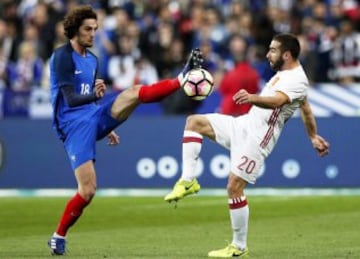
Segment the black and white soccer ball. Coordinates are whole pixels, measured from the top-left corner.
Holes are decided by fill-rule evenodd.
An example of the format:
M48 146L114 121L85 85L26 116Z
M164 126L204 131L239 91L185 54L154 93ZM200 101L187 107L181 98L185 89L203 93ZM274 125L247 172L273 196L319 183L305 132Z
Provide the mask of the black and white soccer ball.
M207 70L200 68L191 70L186 74L182 83L182 87L186 95L195 100L200 101L205 99L212 93L214 86L214 81L212 76Z

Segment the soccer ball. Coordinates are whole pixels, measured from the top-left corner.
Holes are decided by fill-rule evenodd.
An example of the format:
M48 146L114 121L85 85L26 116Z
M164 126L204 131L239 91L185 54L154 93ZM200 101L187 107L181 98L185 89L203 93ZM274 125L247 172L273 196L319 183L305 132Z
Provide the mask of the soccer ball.
M213 77L207 70L199 68L201 69L195 69L191 70L186 74L182 83L182 87L186 95L195 100L200 101L205 99L206 98L212 93L214 84Z

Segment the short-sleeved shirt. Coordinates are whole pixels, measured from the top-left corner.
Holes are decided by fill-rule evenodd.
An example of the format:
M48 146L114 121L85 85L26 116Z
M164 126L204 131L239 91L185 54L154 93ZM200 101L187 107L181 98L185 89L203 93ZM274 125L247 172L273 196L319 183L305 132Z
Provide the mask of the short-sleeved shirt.
M291 70L281 71L274 75L261 92L260 96L273 96L277 91L281 91L289 97L289 103L275 109L267 109L253 106L248 114L236 117L220 114L207 114L205 115L210 122L215 133L215 139L217 143L230 150L231 172L237 175L250 183L254 184L257 178L266 158L271 152L277 142L285 123L292 115L306 97L308 85L308 80L301 66L299 66Z
M263 149L266 154L269 154L275 145L286 122L300 106L301 102L306 98L309 84L307 77L301 65L296 67L295 69L280 71L275 74L264 87L260 95L263 96L273 96L278 90L289 97L289 103L275 109L266 109L255 106L252 107L248 115L249 130L250 134L254 137Z

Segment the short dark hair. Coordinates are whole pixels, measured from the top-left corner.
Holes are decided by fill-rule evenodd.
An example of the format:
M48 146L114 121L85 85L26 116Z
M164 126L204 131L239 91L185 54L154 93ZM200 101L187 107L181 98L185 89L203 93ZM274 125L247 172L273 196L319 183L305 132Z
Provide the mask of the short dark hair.
M274 42L275 41L278 41L280 44L280 49L283 54L285 51L289 51L294 59L296 59L299 57L300 49L300 45L299 41L295 35L288 33L281 33L283 34L278 34L273 37Z
M90 5L86 5L82 6L76 7L69 12L64 18L63 22L64 30L64 34L67 38L71 39L75 36L83 22L83 20L88 19L97 19L97 15L96 13Z

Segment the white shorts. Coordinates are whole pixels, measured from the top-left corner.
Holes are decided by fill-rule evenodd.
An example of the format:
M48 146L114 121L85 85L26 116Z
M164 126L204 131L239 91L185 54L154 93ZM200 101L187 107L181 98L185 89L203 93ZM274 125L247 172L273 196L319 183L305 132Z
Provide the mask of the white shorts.
M234 117L220 114L204 114L209 121L215 133L216 142L230 151L231 173L235 174L251 184L254 184L264 163L265 156L259 143L256 142L254 138L250 136L247 126L247 116Z

